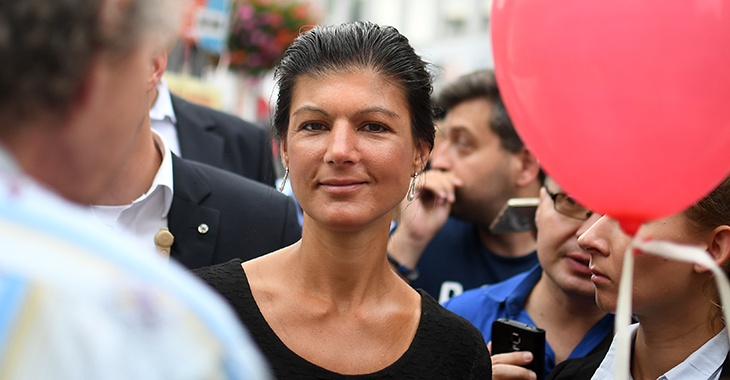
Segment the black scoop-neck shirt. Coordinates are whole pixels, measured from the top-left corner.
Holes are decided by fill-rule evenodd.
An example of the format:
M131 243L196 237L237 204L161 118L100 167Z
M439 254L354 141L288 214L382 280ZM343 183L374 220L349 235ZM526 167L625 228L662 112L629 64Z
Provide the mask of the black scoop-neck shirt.
M360 380L383 379L491 379L491 360L481 333L465 319L445 309L426 293L419 290L422 300L421 318L414 338L408 350L394 363L376 372L357 375L345 375L328 370L306 360L291 350L279 339L263 317L252 295L248 281L239 258L222 264L195 270L195 274L208 283L227 299L251 334L268 361L276 378L304 380L308 379L327 380L356 379Z

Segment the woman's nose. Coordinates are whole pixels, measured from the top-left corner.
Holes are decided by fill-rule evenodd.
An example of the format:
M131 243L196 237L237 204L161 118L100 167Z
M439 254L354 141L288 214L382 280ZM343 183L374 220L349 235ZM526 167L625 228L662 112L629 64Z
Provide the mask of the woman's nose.
M330 131L327 150L324 158L326 163L333 163L337 165L342 165L348 163L356 163L358 160L357 141L358 137L356 132L349 123L343 122L337 122Z
M608 238L610 237L611 219L605 216L601 216L597 221L594 213L584 224L588 224L591 220L595 221L578 237L578 244L582 249L593 256L600 254L606 256L609 254L609 249Z

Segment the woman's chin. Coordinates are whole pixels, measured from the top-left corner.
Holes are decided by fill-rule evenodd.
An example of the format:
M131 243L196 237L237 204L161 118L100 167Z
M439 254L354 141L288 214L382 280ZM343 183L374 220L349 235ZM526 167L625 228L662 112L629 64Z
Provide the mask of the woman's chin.
M616 303L616 298L615 298L611 300L607 300L597 294L596 297L596 303L598 307L602 310L615 315L617 306Z

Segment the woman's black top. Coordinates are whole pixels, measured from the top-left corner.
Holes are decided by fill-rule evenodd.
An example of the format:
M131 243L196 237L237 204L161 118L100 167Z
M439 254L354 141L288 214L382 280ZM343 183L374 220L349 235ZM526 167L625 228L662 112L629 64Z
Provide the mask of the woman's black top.
M241 265L242 261L237 259L220 265L194 270L196 274L212 286L229 301L269 362L275 376L279 379L423 379L491 379L491 360L481 333L465 319L445 309L426 293L419 290L422 298L422 309L420 322L415 336L409 348L396 362L377 372L359 375L344 375L325 369L302 358L285 346L270 327L261 313L252 295L246 275Z

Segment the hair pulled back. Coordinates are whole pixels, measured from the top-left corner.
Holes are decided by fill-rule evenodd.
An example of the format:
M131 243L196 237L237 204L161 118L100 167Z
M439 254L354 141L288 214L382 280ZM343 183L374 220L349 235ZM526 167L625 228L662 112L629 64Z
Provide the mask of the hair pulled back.
M684 211L685 219L700 233L708 232L719 226L726 225L730 225L730 177L724 180L719 186L708 195L688 209ZM717 307L714 311L712 318L716 321L720 321L726 325L727 321L723 321L722 308L719 304L719 295L715 285L714 274L704 286L705 295L712 300ZM730 276L730 259L722 267L726 274Z
M279 92L274 119L274 125L279 139L283 141L287 135L293 91L297 79L304 75L315 78L330 74L352 70L371 70L391 80L404 91L411 116L411 127L415 141L420 141L432 148L434 140L434 109L431 98L432 90L432 77L428 70L429 65L421 59L410 45L407 38L399 33L394 27L380 26L370 22L354 22L344 24L315 27L301 34L287 50L275 72L275 78L279 88Z

